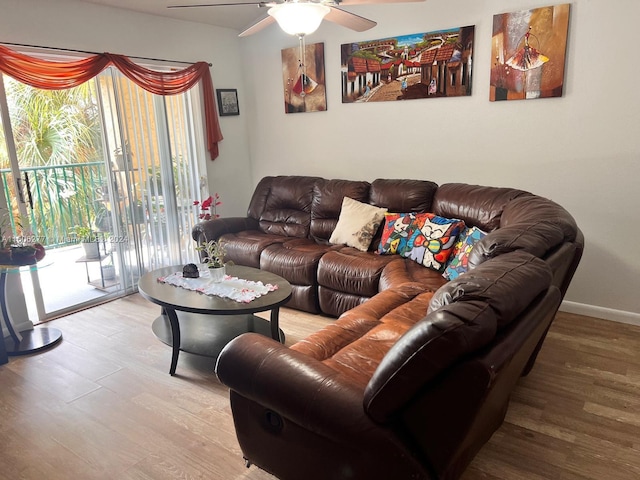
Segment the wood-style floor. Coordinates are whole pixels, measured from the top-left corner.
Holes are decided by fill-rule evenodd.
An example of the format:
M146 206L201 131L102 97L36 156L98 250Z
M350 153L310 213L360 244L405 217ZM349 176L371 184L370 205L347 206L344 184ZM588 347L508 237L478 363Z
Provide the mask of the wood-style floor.
M215 379L211 361L181 353L176 377L169 377L170 349L153 336L150 325L159 310L137 294L51 322L65 334L60 346L33 356L11 358L9 364L0 367L0 480L31 479L171 479L274 480L256 467L246 469L235 437L226 388ZM556 319L531 375L522 379L514 393L506 421L471 464L462 479L517 480L630 480L640 478L640 327L562 313ZM286 309L280 314L288 345L333 320Z

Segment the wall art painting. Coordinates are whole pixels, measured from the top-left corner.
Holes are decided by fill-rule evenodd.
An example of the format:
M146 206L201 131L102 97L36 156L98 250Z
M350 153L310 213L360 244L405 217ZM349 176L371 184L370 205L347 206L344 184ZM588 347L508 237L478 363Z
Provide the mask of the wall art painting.
M326 111L327 107L325 81L324 43L306 45L301 37L299 46L281 50L284 93L284 99L285 113L292 113Z
M490 101L531 99L562 96L563 88L570 4L563 4L516 12L494 15L493 20L490 91Z
M451 29L407 35L341 45L342 103L389 101L441 97L466 96L471 95L472 79L472 57L475 26L469 26Z

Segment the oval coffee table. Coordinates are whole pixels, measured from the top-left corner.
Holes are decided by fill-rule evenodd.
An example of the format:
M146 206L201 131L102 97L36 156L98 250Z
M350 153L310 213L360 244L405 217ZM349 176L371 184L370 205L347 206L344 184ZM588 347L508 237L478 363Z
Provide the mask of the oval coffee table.
M138 285L139 292L146 299L162 307L160 316L153 322L152 329L155 335L164 343L172 347L172 358L169 373L174 376L180 350L198 355L216 358L224 346L231 340L242 333L251 332L261 333L284 343L284 334L279 328L279 307L288 301L292 294L291 286L285 279L272 273L249 267L234 265L227 267L227 274L242 279L276 285L278 289L247 303L205 294L164 283L159 282L158 278L182 271L182 266L166 267L149 272L142 276ZM265 320L252 314L254 313L271 310L270 321Z

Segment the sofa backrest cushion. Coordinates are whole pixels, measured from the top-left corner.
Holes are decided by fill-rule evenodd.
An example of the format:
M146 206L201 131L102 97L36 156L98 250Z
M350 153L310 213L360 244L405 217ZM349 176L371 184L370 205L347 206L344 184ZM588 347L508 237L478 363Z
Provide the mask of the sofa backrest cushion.
M554 247L563 242L563 235L561 230L547 220L542 220L529 224L514 225L497 229L478 241L469 254L468 266L472 269L489 259L514 251L521 250L541 258Z
M505 206L500 225L501 228L524 224L532 224L540 221L544 221L555 225L562 233L562 241L575 241L578 229L574 218L566 209L557 203L549 199L535 195L531 197L519 197L510 202Z
M375 179L371 185L369 203L379 207L387 208L388 212L399 213L422 212L432 212L432 201L438 187L436 183L424 180L396 179Z
M265 233L293 237L307 237L309 233L311 220L311 210L314 188L317 183L323 180L318 177L294 176L278 176L276 177L266 177L261 180L255 190L248 211L248 216L259 221L259 230Z
M506 206L513 200L520 197L534 197L530 193L520 190L509 188L490 187L458 183L442 184L437 190L433 202L433 213L448 218L457 218L463 220L468 227L476 226L487 233L501 226L501 217Z
M332 179L317 182L314 187L313 197L311 209L311 216L310 235L317 243L328 244L329 239L337 224L339 218L344 197L348 197L363 203L368 202L370 185L369 182Z
M369 203L379 207L386 208L389 213L417 213L432 212L432 205L434 196L438 187L436 183L424 180L400 179L376 179L371 184ZM372 240L370 249L374 250L378 248L382 235L382 228L380 228Z
M389 350L378 366L366 388L364 398L364 408L373 419L380 422L386 421L431 381L448 368L491 343L501 327L515 320L547 291L551 284L551 271L545 262L524 252L513 252L487 262L476 269L442 286L430 300L429 314L405 333ZM470 278L470 273L476 273L476 277Z
M500 221L500 228L490 233L473 248L469 257L469 264L472 269L488 259L516 250L523 250L541 258L546 258L549 252L553 251L563 243L575 241L578 235L578 228L573 217L560 205L543 197L533 195L515 198L505 205Z

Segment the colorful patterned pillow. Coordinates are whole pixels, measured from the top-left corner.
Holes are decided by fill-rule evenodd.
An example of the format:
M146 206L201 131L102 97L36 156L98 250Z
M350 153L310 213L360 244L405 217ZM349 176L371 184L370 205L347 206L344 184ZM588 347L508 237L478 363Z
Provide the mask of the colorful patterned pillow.
M407 240L407 247L401 256L408 258L428 268L438 271L443 271L452 252L458 236L465 226L463 220L445 218L429 213L417 214L410 229L410 234Z
M452 254L442 275L445 279L450 280L455 279L462 274L468 271L468 261L472 248L487 234L476 227L467 228L460 234L459 239L456 243Z
M378 253L383 254L399 254L403 252L407 249L407 244L410 228L417 214L413 213L386 213L385 215L382 236L378 249Z
M338 221L334 230L329 240L330 244L345 244L363 251L367 251L384 217L386 209L360 202L349 197L344 197Z

